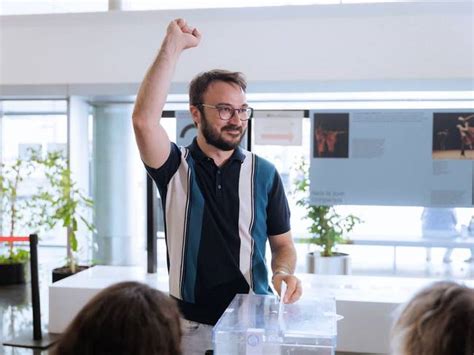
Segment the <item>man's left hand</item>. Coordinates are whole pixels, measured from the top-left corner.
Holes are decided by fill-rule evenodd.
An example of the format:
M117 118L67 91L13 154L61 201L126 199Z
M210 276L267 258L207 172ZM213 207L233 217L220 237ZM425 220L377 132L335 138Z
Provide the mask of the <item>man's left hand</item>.
M301 281L295 275L289 274L277 274L272 277L272 282L277 293L281 296L281 286L282 282L286 282L287 288L283 301L285 303L293 303L297 301L301 297L302 293L302 288Z

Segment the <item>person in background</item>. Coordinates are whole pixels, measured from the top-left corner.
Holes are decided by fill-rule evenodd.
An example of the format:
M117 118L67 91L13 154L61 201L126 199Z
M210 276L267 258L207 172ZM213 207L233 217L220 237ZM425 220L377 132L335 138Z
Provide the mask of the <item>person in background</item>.
M136 282L121 282L108 287L101 291L84 306L73 320L52 350L52 355L131 355L172 355L181 354L180 341L181 341L180 314L175 301L163 293L144 284Z
M422 236L425 238L454 238L460 235L457 229L457 217L456 210L452 208L424 207L421 217L422 223ZM444 263L450 263L453 248L447 248L443 260ZM431 248L427 248L427 255L426 260L431 261Z
M170 291L170 295L176 299L184 317L183 352L187 354L202 354L211 347L212 328L237 293L271 294L265 254L267 240L272 252L271 266L273 273L271 281L278 293L284 281L288 287L283 302L292 303L299 299L302 293L301 281L295 276L296 253L290 230L290 212L280 176L273 164L239 147L253 113L246 100L246 81L241 73L217 69L199 74L191 82L189 90L190 113L197 128L197 136L188 147L179 147L171 141L160 122L174 71L181 53L188 48L197 47L201 40L201 33L179 18L170 23L158 54L145 76L138 93L133 114L133 124L140 155L150 176L154 179L160 193L164 212ZM243 47L236 44L233 49L237 55L245 55Z
M468 237L473 238L474 236L474 216L471 216L470 220L467 226L463 227L466 228L463 237L468 238ZM470 263L474 263L474 247L473 245L470 249L470 256L469 258L465 260L465 262Z
M404 308L392 327L391 338L391 355L474 355L474 289L453 282L441 281L432 284L422 290L413 297Z

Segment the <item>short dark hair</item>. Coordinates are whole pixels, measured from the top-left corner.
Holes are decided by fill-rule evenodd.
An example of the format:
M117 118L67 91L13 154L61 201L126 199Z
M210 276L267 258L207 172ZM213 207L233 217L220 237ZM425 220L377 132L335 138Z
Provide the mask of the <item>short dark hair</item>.
M197 105L203 102L203 96L210 84L216 81L222 81L228 83L234 84L238 86L246 93L247 84L246 80L244 76L241 72L233 72L225 70L217 69L213 70L209 71L198 74L191 82L189 86L189 101L191 105Z
M144 284L136 282L121 282L106 288L100 292L85 305L62 335L53 350L53 355L76 355L109 354L119 355L132 354L146 355L181 354L180 342L181 338L180 315L175 301L163 293Z
M474 289L453 282L439 281L425 288L413 297L404 308L393 327L391 343L393 354L416 355L472 355L474 351Z

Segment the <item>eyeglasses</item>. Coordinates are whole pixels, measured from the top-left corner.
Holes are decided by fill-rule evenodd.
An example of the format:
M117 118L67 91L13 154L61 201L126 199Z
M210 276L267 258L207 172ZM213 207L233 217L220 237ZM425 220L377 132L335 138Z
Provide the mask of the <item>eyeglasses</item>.
M230 120L236 112L241 121L246 121L252 118L253 114L253 108L249 107L241 108L234 108L229 105L217 105L199 104L195 106L201 106L216 109L218 112L220 119L225 120Z

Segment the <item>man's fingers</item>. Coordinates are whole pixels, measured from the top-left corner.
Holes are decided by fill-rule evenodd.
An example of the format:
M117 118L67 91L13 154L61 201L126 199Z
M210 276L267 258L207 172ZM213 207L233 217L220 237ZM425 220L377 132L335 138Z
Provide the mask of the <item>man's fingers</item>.
M182 31L185 33L192 34L192 33L194 29L194 28L191 27L187 25L186 25L182 27Z
M192 35L193 35L199 40L200 40L202 35L201 35L200 31L196 28L194 28L193 32L192 30Z
M284 281L286 281L287 285L287 291L283 301L285 302L283 303L293 303L299 299L301 297L302 293L302 289L301 282L297 277L293 276L289 277Z
M274 279L273 281L273 285L275 289L275 291L279 294L277 295L281 295L281 286L282 280L280 279Z
M175 23L181 28L182 28L186 25L186 21L185 20L181 18L178 18L174 20Z
M185 43L184 48L194 47L198 45L202 37L201 33L197 28L189 26L185 20L181 18L177 18L171 22L168 32L174 32L174 35L178 34L185 35L182 37L186 39L184 41ZM190 37L186 35L192 36Z
M297 284L297 280L296 277L288 277L285 281L287 285L287 290L283 300L284 303L288 303L296 289Z
M301 297L302 293L302 287L301 282L296 276L292 275L274 275L272 282L275 290L281 297L281 286L282 282L285 282L287 287L286 293L283 300L284 303L293 303L297 301Z
M193 34L194 30L196 30L196 29L188 25L186 21L184 19L180 18L179 18L175 20L174 20L183 33Z
M302 295L302 289L301 282L298 280L295 290L291 295L288 301L288 303L293 303L300 299L300 298Z

